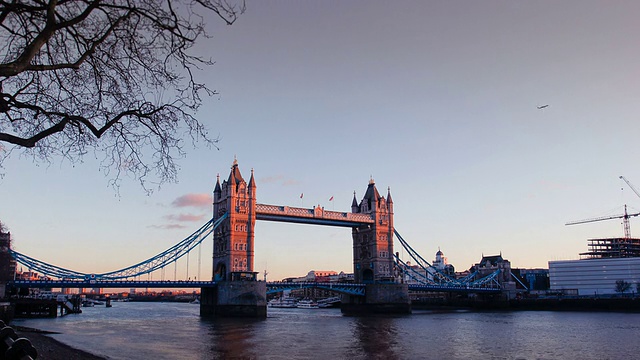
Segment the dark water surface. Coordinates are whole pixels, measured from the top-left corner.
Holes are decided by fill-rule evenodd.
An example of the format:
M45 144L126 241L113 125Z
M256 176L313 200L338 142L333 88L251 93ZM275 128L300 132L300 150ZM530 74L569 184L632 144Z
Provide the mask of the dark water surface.
M445 312L415 311L411 316L343 317L338 309L269 309L267 320L226 319L222 320L204 320L199 317L199 305L180 303L162 303L114 302L112 308L99 307L83 308L82 314L53 319L17 319L13 324L62 333L53 337L74 347L114 359L407 359L640 359L640 314L630 313L547 312Z

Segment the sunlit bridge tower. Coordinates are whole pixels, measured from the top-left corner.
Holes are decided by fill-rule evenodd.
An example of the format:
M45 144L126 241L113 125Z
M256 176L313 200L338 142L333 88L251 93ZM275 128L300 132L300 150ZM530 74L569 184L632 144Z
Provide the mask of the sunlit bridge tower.
M352 228L354 267L354 281L361 283L388 282L393 280L393 232L394 228L393 221L393 203L389 189L386 199L380 195L372 178L363 198L358 204L354 193L352 205L352 213L359 213L370 214L375 221L371 224Z
M248 185L242 176L235 159L228 179L221 184L218 176L213 195L213 219L217 220L226 215L214 233L213 266L213 280L216 285L201 288L200 314L204 316L223 317L249 317L266 318L266 282L257 281L257 274L254 270L254 231L256 219L256 187L252 170Z
M214 234L213 265L213 281L240 280L255 276L253 271L254 255L254 232L256 217L255 209L256 205L256 187L252 170L250 179L248 184L242 177L236 160L234 160L228 180L220 184L220 178L218 177L213 196L214 219L217 219L227 213L227 217L224 221L216 230Z

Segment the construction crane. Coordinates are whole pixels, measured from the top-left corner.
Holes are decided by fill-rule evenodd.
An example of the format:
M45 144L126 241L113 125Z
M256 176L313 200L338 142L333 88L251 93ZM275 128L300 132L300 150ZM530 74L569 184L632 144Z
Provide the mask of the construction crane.
M565 225L573 225L594 222L606 220L617 219L623 218L623 222L625 238L627 239L631 238L631 234L629 220L630 217L635 217L640 215L640 212L632 214L627 214L627 207L625 204L624 209L624 214L620 215L611 216L595 218L576 221L566 223Z
M640 194L630 182L623 176L619 176L619 178L626 182L627 184L635 194L639 197L640 197Z

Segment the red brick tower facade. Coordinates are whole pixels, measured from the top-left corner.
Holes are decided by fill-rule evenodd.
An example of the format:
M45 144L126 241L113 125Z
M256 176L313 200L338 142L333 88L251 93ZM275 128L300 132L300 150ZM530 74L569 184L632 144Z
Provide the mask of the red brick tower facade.
M252 169L248 185L243 178L238 167L237 160L234 160L228 180L220 184L220 178L218 177L213 196L213 218L217 219L227 213L227 217L214 233L213 268L213 281L238 280L254 272L254 232L256 217L255 209L256 205L256 188Z
M393 203L389 190L386 198L380 195L372 178L363 198L358 205L354 194L352 205L352 213L360 213L371 214L375 220L373 224L352 229L354 264L354 280L358 283L368 283L393 281L393 233L394 229L393 220Z

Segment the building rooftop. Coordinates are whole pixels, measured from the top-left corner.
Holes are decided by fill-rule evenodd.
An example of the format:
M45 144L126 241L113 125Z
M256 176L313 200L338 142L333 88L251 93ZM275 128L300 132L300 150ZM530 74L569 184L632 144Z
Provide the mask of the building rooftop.
M615 258L640 257L640 238L626 238L611 238L589 239L588 242L589 252L580 253L581 258L585 259L602 258Z

